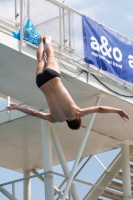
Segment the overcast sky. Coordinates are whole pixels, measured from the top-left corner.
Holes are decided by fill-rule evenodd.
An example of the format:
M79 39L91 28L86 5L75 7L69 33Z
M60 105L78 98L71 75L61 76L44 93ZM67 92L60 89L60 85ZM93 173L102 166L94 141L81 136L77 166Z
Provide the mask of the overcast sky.
M58 1L63 2L70 7L71 7L76 10L83 14L84 14L93 19L104 24L105 25L130 38L133 39L133 10L132 12L133 5L133 1L131 0L99 0L60 0ZM0 0L0 16L3 16L9 19L14 19L14 0ZM18 8L19 10L19 1L21 0L17 0ZM37 2L39 1L32 0L32 2ZM38 2L43 1L41 0Z
M101 1L97 0L65 0L65 2L64 3L73 8L84 14L89 17L107 26L132 39L133 39L133 10L132 12L133 5L133 1L131 0L99 0ZM59 1L62 2L61 0Z

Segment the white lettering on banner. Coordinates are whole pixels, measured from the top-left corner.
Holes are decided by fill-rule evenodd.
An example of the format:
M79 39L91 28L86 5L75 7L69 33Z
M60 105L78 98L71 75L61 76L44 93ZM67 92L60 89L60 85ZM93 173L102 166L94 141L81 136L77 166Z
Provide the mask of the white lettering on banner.
M129 60L128 62L130 67L133 68L133 56L131 55L129 55L128 58L132 60Z
M98 42L97 40L93 35L91 38L92 41L90 45L92 46L90 47L94 50L98 50L96 51L100 52L100 50L104 57L105 56L109 56L107 57L112 58L111 53L113 50L113 55L114 59L118 62L121 62L122 60L122 54L120 50L121 49L119 49L116 47L115 46L112 50L112 47L108 48L107 49L108 44L108 41L106 37L102 36L101 37L101 46Z
M113 55L116 61L121 62L122 60L122 54L120 50L116 47L114 48L113 49ZM120 54L119 55L119 57L117 57L116 53Z
M91 54L100 59L102 59L106 61L107 63L120 68L122 69L122 64L118 64L113 61L108 60L105 56L108 56L111 60L113 55L114 60L116 60L116 62L121 62L122 60L122 53L120 49L116 47L113 48L111 47L108 48L108 41L106 37L102 36L101 35L100 41L101 39L101 46L98 42L97 39L93 36L91 37L91 41L90 45L92 49L102 53L102 55L92 52L91 53ZM129 66L133 69L133 55L129 55L128 57L129 61L128 62ZM111 56L111 51L112 53L112 54Z
M91 41L91 45L90 43L92 49L95 50L100 51L99 44L96 38L92 36L91 39L91 40L95 40L92 42Z
M91 52L92 55L100 59L104 60L109 64L122 69L122 65L118 64L107 59L103 56L98 54L99 53ZM133 61L133 60L132 59L132 61ZM132 64L133 64L133 63L132 62ZM133 66L132 65L132 67L133 67Z
M106 61L107 62L109 63L107 64L112 64L112 61L108 60L103 56L99 55L99 60L100 58Z
M113 61L113 66L115 66L122 69L122 65L118 64L114 62Z
M107 48L108 44L108 40L105 38L107 37L101 36L101 41L102 45L100 45L100 49L102 53L104 56L109 56L107 57L112 58L111 54L110 54L112 50L111 46L109 49Z

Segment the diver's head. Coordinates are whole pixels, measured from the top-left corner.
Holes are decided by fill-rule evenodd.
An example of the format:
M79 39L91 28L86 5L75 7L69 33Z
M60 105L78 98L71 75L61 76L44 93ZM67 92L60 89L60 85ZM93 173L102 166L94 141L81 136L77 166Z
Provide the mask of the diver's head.
M71 121L66 120L67 124L70 129L75 130L79 129L81 125L81 119L82 118L78 117L77 118Z

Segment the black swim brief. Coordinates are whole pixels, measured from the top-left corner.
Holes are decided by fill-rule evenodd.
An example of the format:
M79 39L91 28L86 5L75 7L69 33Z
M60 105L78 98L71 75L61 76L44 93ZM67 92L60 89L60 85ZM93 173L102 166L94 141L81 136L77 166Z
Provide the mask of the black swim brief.
M54 78L59 77L60 79L60 74L54 70L50 68L46 68L43 72L38 74L36 77L36 83L39 88L44 84L50 80Z

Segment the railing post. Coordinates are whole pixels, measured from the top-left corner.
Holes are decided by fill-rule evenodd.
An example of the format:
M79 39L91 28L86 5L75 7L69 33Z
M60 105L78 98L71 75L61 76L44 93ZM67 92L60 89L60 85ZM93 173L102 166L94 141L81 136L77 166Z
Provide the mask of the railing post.
M30 0L28 0L28 18L30 18Z
M22 52L22 48L23 34L23 0L20 0L20 44L19 51Z
M69 47L71 50L71 25L70 27L71 19L71 13L72 12L68 11L68 19L69 33Z
M62 8L62 14L63 26L63 44L65 47L65 38L66 40L65 35L65 25L64 12L64 8Z
M60 51L61 49L63 39L63 35L62 31L63 33L62 28L62 9L60 5L59 10L59 30L60 36L59 34L60 38L59 40L60 46Z
M17 0L15 0L15 20L17 23Z

